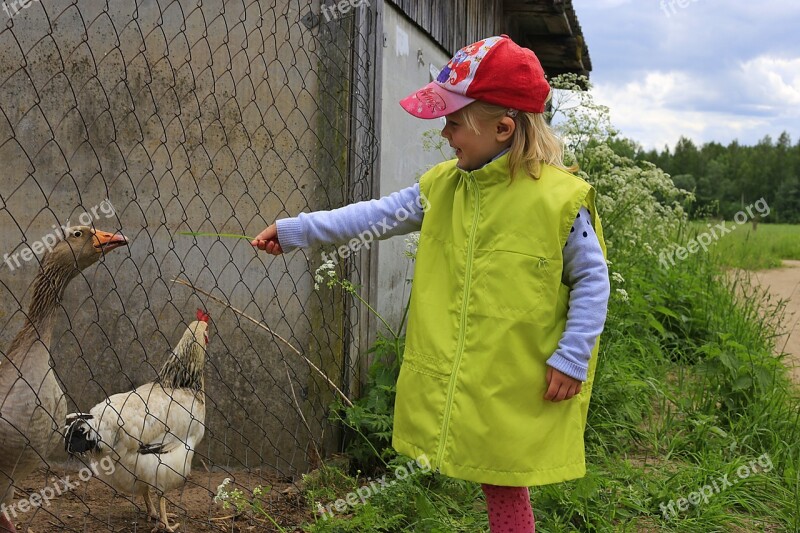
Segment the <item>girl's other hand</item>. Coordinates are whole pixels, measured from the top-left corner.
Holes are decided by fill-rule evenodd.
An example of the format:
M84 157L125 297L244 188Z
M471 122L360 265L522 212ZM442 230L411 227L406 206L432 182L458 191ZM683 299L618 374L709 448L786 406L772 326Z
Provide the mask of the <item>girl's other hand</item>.
M552 367L548 366L546 376L548 387L544 399L556 402L569 399L581 392L582 382L564 374Z
M253 241L251 241L251 245L272 255L279 255L284 253L278 240L277 229L276 224L272 224L265 229L255 237Z

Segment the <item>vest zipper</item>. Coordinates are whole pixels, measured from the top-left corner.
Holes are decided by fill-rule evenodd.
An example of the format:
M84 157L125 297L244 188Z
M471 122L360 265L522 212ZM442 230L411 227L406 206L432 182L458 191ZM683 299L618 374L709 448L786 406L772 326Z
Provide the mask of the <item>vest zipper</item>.
M463 353L465 338L466 315L471 283L471 274L474 240L480 208L480 192L471 171L467 175L467 191L474 191L475 198L472 223L469 234L466 262L465 274L464 291L461 312L461 319L458 342L454 363L449 382L442 427L442 434L437 455L437 464L441 464L445 444L449 427L449 420L458 371Z

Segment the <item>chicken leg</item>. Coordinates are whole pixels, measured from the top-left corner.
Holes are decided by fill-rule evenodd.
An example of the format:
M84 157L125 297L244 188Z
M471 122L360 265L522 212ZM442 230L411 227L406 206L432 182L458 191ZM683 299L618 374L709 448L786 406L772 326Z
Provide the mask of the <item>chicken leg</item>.
M146 505L148 514L149 514L150 518L158 520L160 517L159 512L157 508L152 499L149 487L143 495L144 500Z
M151 533L165 532L170 533L174 533L181 523L177 523L170 525L169 522L168 514L166 511L166 499L162 496L159 497L160 503L160 512L159 521L156 527L151 530Z

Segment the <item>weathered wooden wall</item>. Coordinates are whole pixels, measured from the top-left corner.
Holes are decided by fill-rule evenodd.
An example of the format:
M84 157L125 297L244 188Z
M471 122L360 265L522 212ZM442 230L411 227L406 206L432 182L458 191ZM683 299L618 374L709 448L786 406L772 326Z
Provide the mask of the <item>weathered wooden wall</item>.
M503 24L503 0L433 0L429 1L409 0L390 0L418 25L431 35L433 39L449 53L453 53L461 47L487 36L502 33Z
M406 16L430 35L432 39L448 53L452 54L463 46L491 35L507 34L518 43L535 51L549 77L568 72L588 75L591 70L591 63L580 25L571 0L388 0L404 12Z

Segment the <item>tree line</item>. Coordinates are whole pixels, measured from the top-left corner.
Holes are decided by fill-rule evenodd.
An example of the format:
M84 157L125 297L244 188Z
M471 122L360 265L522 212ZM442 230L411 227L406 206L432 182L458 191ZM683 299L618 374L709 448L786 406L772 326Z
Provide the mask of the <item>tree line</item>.
M697 200L687 208L692 218L718 217L730 219L745 206L763 198L770 207L770 216L763 222L782 223L800 223L800 142L792 146L790 135L784 131L775 142L770 136L766 136L754 146L746 146L734 141L726 146L716 142L706 143L699 147L690 139L682 137L671 150L667 145L661 152L655 149L645 151L636 143L629 140L616 140L614 148L616 152L638 161L650 161L670 174L676 186L694 193Z

